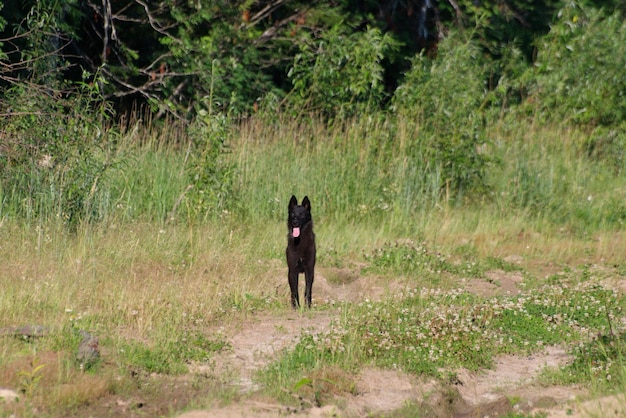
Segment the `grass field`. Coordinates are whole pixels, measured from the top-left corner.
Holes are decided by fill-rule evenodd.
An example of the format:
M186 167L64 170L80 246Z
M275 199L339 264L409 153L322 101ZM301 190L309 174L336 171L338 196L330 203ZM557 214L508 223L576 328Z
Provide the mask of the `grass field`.
M487 192L456 194L447 189L445 179L410 147L420 127L374 119L348 122L329 129L315 123L249 121L227 131L216 169L229 188L217 193L194 169L206 167L202 147L195 161L184 136L173 129L141 129L123 134L107 157L119 163L92 182L98 186L89 207L97 207L98 221L68 229L52 192L38 201L37 216L17 216L24 201L14 201L5 189L0 227L0 387L14 391L19 399L0 404L1 416L67 416L140 414L170 416L190 407L213 408L254 397L291 407L311 406L338 405L336 398L354 394L355 376L366 367L400 370L412 376L449 382L460 368L475 372L492 368L499 355L523 356L557 346L571 354L571 362L542 374L541 384L583 387L591 398L623 391L626 375L623 360L625 249L624 233L626 181L615 166L584 153L584 132L505 120L489 129L490 142L482 150L492 161L486 173ZM215 360L236 348L231 337L259 318L290 318L330 323L317 332L296 331L297 341L252 374L257 390L244 393L230 383ZM318 243L319 285L313 287L314 310L294 313L290 310L284 258L286 209L290 194L311 199ZM83 337L82 330L97 337L100 357L87 362L75 359ZM359 280L363 291L339 299L338 294ZM506 292L501 277L518 277L512 292ZM42 336L23 331L24 326L42 326ZM406 416L412 408L400 406L389 416ZM174 146L162 136L181 136ZM477 283L491 290L476 292Z

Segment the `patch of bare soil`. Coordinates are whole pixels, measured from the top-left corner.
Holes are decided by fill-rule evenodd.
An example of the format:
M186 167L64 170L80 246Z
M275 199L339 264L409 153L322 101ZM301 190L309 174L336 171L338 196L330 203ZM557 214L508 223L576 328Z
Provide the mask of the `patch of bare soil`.
M361 277L358 272L351 269L327 268L316 272L314 295L320 302L328 303L331 302L358 302L367 299L376 301L395 294L401 291L403 287L399 282L391 282L370 277Z
M331 310L316 310L310 311L296 311L278 315L262 313L236 328L227 330L223 329L219 330L232 348L214 357L212 364L192 366L191 373L218 374L231 384L239 388L240 393L252 393L260 388L252 380L253 375L276 358L284 349L295 346L303 331L316 334L326 331L337 311ZM316 273L315 283L313 291L313 305L346 302L354 302L368 298L377 301L392 289L401 287L395 285L387 286L361 277L351 269L318 269ZM277 284L284 284L286 289L286 279L282 275L275 280Z
M543 353L530 356L503 356L497 360L494 369L479 373L472 373L464 369L458 370L454 379L446 384L433 379L427 380L419 379L401 372L373 368L362 371L357 384L357 394L346 401L342 416L354 417L383 415L392 412L407 403L413 404L420 412L420 416L429 417L499 417L508 413L538 411L542 408L553 408L573 400L576 395L581 395L582 391L569 387L540 387L535 382L537 376L546 367L556 367L568 361L569 357L563 350L551 347L546 349Z
M254 373L261 369L278 356L285 348L294 346L304 330L314 333L319 333L326 330L331 320L331 314L327 312L306 313L292 312L286 315L279 317L266 314L261 314L237 329L231 330L224 330L224 335L232 349L219 354L213 358L213 364L196 366L191 367L191 373L216 373L226 377L230 384L237 386L242 393L248 393L259 389L252 379Z
M481 296L488 297L504 295L509 295L513 296L519 294L520 291L519 286L523 279L523 275L519 272L508 273L501 270L494 270L486 273L484 279L473 279L465 282L464 287L467 291Z
M547 347L544 352L526 356L518 356L508 355L500 356L496 361L494 369L479 373L472 373L463 369L457 371L457 387L460 394L470 405L477 405L492 402L505 395L509 395L517 389L533 383L534 378L546 367L556 367L566 364L571 358L563 349L556 347Z
M397 409L407 402L423 403L432 393L438 390L439 384L434 380L423 381L401 371L393 370L385 370L373 367L362 370L358 377L356 387L356 394L345 400L344 416L352 416L359 417L386 413Z
M548 347L542 352L527 356L519 356L505 355L498 358L493 369L478 373L472 373L464 369L458 370L451 389L459 395L461 401L455 411L455 416L500 416L510 412L522 412L527 413L538 408L551 408L574 400L576 396L582 395L583 391L573 387L562 387L558 386L542 387L536 383L536 378L546 367L555 368L563 365L570 361L571 357L562 349L557 347Z

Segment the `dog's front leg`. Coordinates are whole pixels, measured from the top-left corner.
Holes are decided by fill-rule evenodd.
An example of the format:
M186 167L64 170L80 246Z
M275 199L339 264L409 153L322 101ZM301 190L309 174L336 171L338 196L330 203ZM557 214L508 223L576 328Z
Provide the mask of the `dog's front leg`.
M298 280L298 274L299 274L297 269L289 268L288 275L288 279L291 292L291 303L293 308L295 309L299 307Z
M312 287L314 279L314 268L310 268L305 271L305 295L304 293L306 303L308 308L312 307L311 306L312 300Z

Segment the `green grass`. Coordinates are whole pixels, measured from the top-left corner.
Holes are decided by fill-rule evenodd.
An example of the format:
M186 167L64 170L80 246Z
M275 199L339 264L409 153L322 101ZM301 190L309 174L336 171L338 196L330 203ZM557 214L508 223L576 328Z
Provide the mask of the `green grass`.
M293 393L305 393L310 402L324 404L353 390L354 374L367 365L402 369L414 375L444 379L458 367L479 370L490 367L497 356L506 353L528 354L553 344L565 345L576 357L572 365L549 376L555 382L584 384L599 377L608 382L597 390L610 391L610 382L623 384L623 295L607 284L609 278L624 278L624 204L617 198L626 187L626 180L598 161L587 158L578 148L585 134L555 126L541 127L508 121L488 129L494 144L487 150L503 163L490 165L487 179L492 189L477 199L459 200L442 188L440 178L409 153L415 130L393 125L388 120L364 119L326 128L315 122L245 123L228 131L228 152L222 155L224 167L234 167L228 204L224 207L201 201L196 189L191 200L187 141L167 143L153 127L120 137L114 157L118 163L101 179L94 200L99 217L67 229L53 195L42 196L34 214L22 218L23 195L2 191L0 210L0 328L28 324L49 326L54 337L29 340L0 337L0 381L29 393L17 409L18 415L31 416L40 411L61 417L107 395L142 396L152 374L174 379L188 371L189 363L211 365L215 353L230 349L218 330L237 326L258 314L290 313L284 263L286 207L291 194L311 197L318 245L318 269L331 269L327 276L330 285L348 285L360 277L377 281L387 288L382 299L319 305L313 311L341 312L328 332L303 334L296 346L282 354L256 378L268 388L265 395L293 404ZM522 276L519 294L488 297L471 293L462 286L473 281L488 281L487 273L498 270ZM80 328L97 334L106 356L87 371L81 371L73 360ZM216 379L208 385L232 401L233 391ZM203 405L202 394L189 402Z
M227 343L219 339L212 340L201 334L193 334L173 335L169 334L166 341L157 341L154 347L148 347L145 343L132 341L125 342L118 348L125 364L129 367L143 370L148 373L175 374L183 373L188 370L187 365L192 362L207 363L211 358L211 354L227 348Z

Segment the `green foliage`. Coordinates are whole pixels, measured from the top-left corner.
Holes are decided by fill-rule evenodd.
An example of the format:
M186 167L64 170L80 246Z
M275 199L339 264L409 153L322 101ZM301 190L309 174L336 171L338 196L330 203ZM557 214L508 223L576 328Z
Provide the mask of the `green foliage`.
M600 126L616 126L626 118L626 80L623 75L626 64L626 24L621 13L617 11L607 15L602 11L582 6L577 2L568 2L560 12L549 33L537 42L538 52L535 67L527 72L525 77L529 98L528 107L540 114L542 120L557 121L568 121L589 127Z
M46 364L41 364L39 358L35 356L30 362L30 368L27 370L22 370L18 373L20 380L20 392L24 393L26 397L31 397L36 392L40 385L40 382L43 377L42 371L46 366Z
M163 19L169 21L176 31L159 33L160 46L153 55L160 57L169 74L180 74L184 77L162 76L163 90L153 96L150 101L154 107L164 112L171 112L187 119L191 119L201 111L208 111L212 108L231 114L249 113L252 109L252 104L265 93L276 91L271 85L270 75L263 71L264 49L252 47L252 41L261 34L256 27L246 28L239 20L242 12L227 2L199 2L182 7L174 7L164 10ZM135 64L138 68L146 64L146 57L138 57Z
M188 211L187 215L188 219L204 219L208 216L222 215L226 213L232 198L233 167L224 160L224 154L227 150L226 142L228 131L227 119L222 115L206 115L203 121L198 118L189 128L189 140L187 174L189 185L186 191L185 199Z
M0 175L0 189L5 197L16 205L4 209L27 219L60 219L73 229L83 221L90 222L99 219L99 208L93 204L95 196L103 191L99 187L107 171L114 165L115 135L113 131L105 133L102 127L109 115L109 109L101 99L97 84L80 83L77 94L66 99L45 93L25 85L17 85L7 91L6 99L13 111L4 128L4 133L11 139L6 145L0 159L3 169Z
M456 19L456 26L468 28L473 28L477 21L482 21L484 28L479 38L482 47L492 55L498 58L501 45L515 44L526 58L531 58L534 39L548 31L553 15L562 2L561 0L546 0L536 1L532 0L489 2L479 2L472 0L458 0L454 6L452 2L442 2L439 7L442 20Z
M109 8L85 7L78 1L29 1L5 0L0 30L5 41L0 55L7 63L0 70L0 83L5 85L29 80L44 88L80 80L81 67L93 73L102 68L102 93L124 114L135 105L149 104L156 115L172 114L188 121L210 106L232 116L249 114L268 101L275 104L285 99L289 110L315 112L331 117L387 107L389 94L412 72L410 58L420 52L428 52L441 64L440 56L449 54L448 40L477 26L481 29L473 41L479 49L498 61L506 58L503 52L513 45L523 59L532 60L533 43L546 32L560 0L533 1L511 0L497 3L462 0L455 2L363 2L357 7L350 1L289 2L204 0L122 4L108 2ZM541 92L549 100L554 87L566 96L564 113L581 120L602 123L618 120L623 111L615 107L618 94L608 90L597 81L614 79L623 89L619 74L623 35L618 12L605 19L591 7L624 8L617 0L582 3L580 14L568 3L549 35L539 42L540 67L548 70L544 81L527 80L518 94ZM466 187L468 179L457 175L473 165L472 179L481 170L480 163L460 160L473 147L451 144L452 155L441 155L452 166L457 160L465 169L445 173L442 182L461 183L450 187ZM477 134L470 123L465 132L455 131L460 137ZM443 75L439 81L450 83L452 77ZM579 61L574 57L581 52L586 58ZM571 47L570 59L562 47ZM438 114L440 109L430 108L425 111ZM601 100L606 95L613 95L611 100ZM458 143L473 142L465 138Z
M618 323L619 314L623 313L623 296L618 295L616 291L610 291L597 288L597 292L593 298L585 300L573 300L571 305L576 307L576 315L578 319L584 317L589 318L593 316L596 328L599 324L600 332L591 335L591 339L575 346L573 350L575 360L556 373L556 377L562 382L587 384L593 382L601 387L613 388L626 383L625 367L624 360L626 338L621 327ZM590 315L597 310L599 314Z
M9 0L3 2L5 6L0 21L0 37L7 42L0 44L1 49L0 56L2 63L0 67L0 89L23 83L50 92L64 87L65 75L71 65L68 58L59 53L67 46L67 38L75 34L76 25L82 14L78 0L70 0L62 2L54 0L28 1L19 1Z
M519 266L507 262L501 258L489 256L484 259L480 259L465 247L458 247L453 255L444 254L425 242L417 243L409 240L386 243L386 244L365 255L365 259L372 264L363 271L373 271L381 273L390 273L423 279L427 278L431 284L439 281L443 274L454 275L461 275L466 278L479 278L484 277L486 271L493 269L500 269L508 272L522 270Z
M550 33L538 41L538 65L529 69L518 45L489 45L490 59L482 39L487 23L480 19L476 31L452 32L438 43L437 54L416 56L390 103L394 113L385 113L390 61L400 53L392 32L357 25L331 4L313 8L300 17L292 4L275 10L284 23L263 21L261 4L245 2L233 9L229 2L181 4L148 12L173 25L153 36L144 47L131 41L146 25L128 29L101 70L84 74L79 83L67 83L63 70L74 71L61 56L49 61L54 45L45 33L72 36L75 20L82 18L73 1L57 10L35 5L18 32L34 46L23 53L41 62L2 75L19 74L23 81L2 89L5 119L0 147L0 190L3 213L27 219L59 219L71 226L100 220L113 213L125 218L202 220L232 212L268 219L283 219L282 199L296 188L323 197L317 206L326 216L356 220L427 211L445 202L495 205L501 215L516 209L534 218L544 218L582 230L587 226L621 226L626 219L626 206L610 186L623 169L625 149L622 68L623 28L617 13L606 15L592 9L565 8ZM160 155L151 139L108 127L112 122L111 94L125 96L116 79L124 74L140 83L156 112L172 112L183 118L194 114L182 137L163 135L164 152ZM231 141L237 140L239 119L231 116L245 114L258 99L263 115L249 119L254 143L244 144L235 158L229 155ZM535 113L538 121L560 119L576 127L576 131L556 131L547 137L519 116ZM282 109L322 114L322 120L276 117ZM147 12L136 3L128 8L128 16L143 16ZM459 2L467 16L482 16L479 10L468 11L471 2ZM244 12L262 13L254 23L242 21ZM497 9L487 5L489 23L499 16ZM584 98L590 99L585 112L576 113ZM590 67L600 76L582 74ZM283 96L290 80L294 91ZM160 127L166 133L171 125L168 121ZM291 65L291 79L283 77ZM564 140L575 136L574 146ZM130 145L121 153L119 143ZM274 54L269 46L282 48Z
M82 222L89 222L100 219L99 207L93 203L101 192L100 186L107 172L115 163L112 159L115 147L115 131L104 132L112 112L111 104L104 100L101 88L105 83L101 73L91 74L83 72L81 81L71 83L64 81L64 73L71 65L59 55L65 41L64 34L72 33L72 21L81 15L76 2L41 1L23 5L30 11L15 29L16 34L9 44L16 49L8 51L5 59L15 61L15 53L20 52L20 63L3 66L0 77L9 84L3 86L4 100L2 107L7 113L2 131L3 143L0 147L0 191L6 204L4 211L31 220L37 219L59 219L73 229Z
M219 339L212 339L200 334L186 334L180 336L178 340L174 339L169 339L161 342L157 345L153 347L147 347L143 342L129 342L124 344L121 352L126 363L130 366L137 367L148 373L178 374L183 373L187 370L187 364L192 361L203 362L207 362L210 358L211 354L219 351L223 349L227 346L226 342Z
M565 215L561 202L557 196L562 196L572 193L571 184L566 180L567 170L565 166L544 165L542 161L524 159L508 162L513 165L514 171L513 176L510 180L511 188L503 192L504 196L514 207L525 208L533 215L550 214L561 211L561 216Z
M440 188L462 197L472 192L482 193L488 189L485 179L485 172L490 160L484 148L487 141L483 127L482 106L487 93L487 67L481 51L471 37L459 42L458 36L450 35L440 43L436 59L431 60L423 54L416 56L403 82L396 91L393 100L393 105L397 113L404 117L403 121L411 120L409 115L417 115L415 136L410 154L417 164L423 161L429 166L429 171L438 173L440 177Z
M286 195L306 193L310 196L334 196L329 199L313 199L314 212L351 221L386 217L397 207L414 209L414 201L407 201L402 193L405 186L408 193L412 192L410 183L402 177L406 174L410 181L415 175L406 173L407 168L404 162L403 150L392 141L393 124L382 117L368 117L349 121L336 121L332 128L328 128L325 123L316 119L307 119L307 123L298 123L291 119L282 119L254 130L240 144L233 147L238 155L237 196L247 196L238 202L242 213L251 219L268 216L273 220L283 220L285 208L288 202L284 201ZM432 201L423 203L430 207Z
M599 131L610 131L606 143L598 142L596 149L580 150L580 144L589 143L591 137L584 132L568 129L557 129L531 136L523 131L519 122L512 122L509 118L505 118L505 128L514 127L513 131L503 136L517 139L500 143L502 152L497 158L506 163L496 166L488 173L495 192L492 196L500 211L521 210L536 219L542 218L559 225L570 225L572 231L581 232L589 228L603 227L618 228L625 222L625 204L615 196L616 181L621 157L617 154L607 155L607 152L615 147L615 152L619 151L619 132L608 128L598 128Z
M593 129L587 138L583 141L582 146L583 152L593 160L605 163L611 167L616 174L621 174L626 168L626 122L621 122L611 126L599 126ZM623 105L626 106L626 101Z
M600 386L615 387L626 383L624 357L626 345L626 339L624 334L615 335L605 334L590 342L581 345L575 348L574 353L576 357L574 361L561 371L561 378L569 383L582 383L595 382L600 384Z
M397 49L398 45L389 34L384 34L378 29L370 28L366 31L351 33L345 25L337 25L322 34L320 39L309 39L300 44L300 51L295 57L288 76L292 79L293 88L288 97L289 101L288 108L293 109L290 113L298 114L305 112L322 115L331 119L343 116L351 116L363 111L370 111L378 107L385 95L383 77L384 68L383 61L390 53Z

